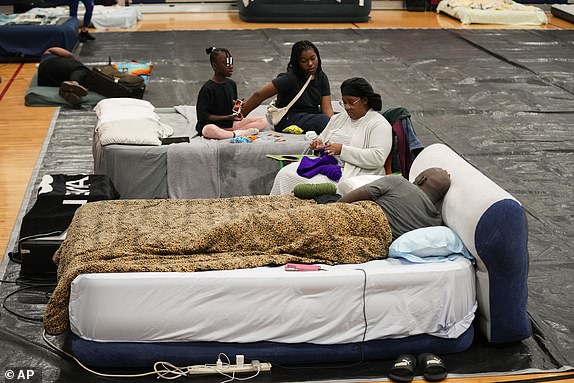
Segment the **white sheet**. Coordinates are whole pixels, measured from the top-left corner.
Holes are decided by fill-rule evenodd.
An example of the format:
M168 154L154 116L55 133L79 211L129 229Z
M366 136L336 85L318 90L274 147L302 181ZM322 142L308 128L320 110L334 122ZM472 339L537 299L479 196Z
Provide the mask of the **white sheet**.
M547 24L547 18L545 12L541 9L537 7L520 4L510 0L442 0L437 7L437 12L443 12L458 19L464 24L470 24L474 23L485 24L536 25Z
M104 342L119 341L195 341L246 342L269 341L291 343L339 344L362 341L365 324L363 313L363 290L366 275L365 297L367 325L366 340L403 337L419 334L428 334L444 338L456 338L471 326L476 306L474 268L467 259L460 258L449 262L433 264L408 264L396 259L379 260L357 265L321 266L325 271L290 272L281 267L266 267L253 269L188 273L118 273L88 274L77 277L72 284L69 311L72 332L85 339Z
M130 28L135 26L139 20L143 19L142 13L140 7L136 6L127 7L115 6L106 6L96 5L93 10L92 21L93 26L98 29L117 28ZM59 6L61 7L43 8L34 8L25 13L31 15L56 16L69 16L69 6ZM85 6L80 2L78 9L78 18L82 20L85 13Z

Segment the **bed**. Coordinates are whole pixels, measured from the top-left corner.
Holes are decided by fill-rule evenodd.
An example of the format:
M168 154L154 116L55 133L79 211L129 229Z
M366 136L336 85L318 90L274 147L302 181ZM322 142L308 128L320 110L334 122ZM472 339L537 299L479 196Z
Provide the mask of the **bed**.
M97 29L120 28L130 28L135 26L139 20L143 18L140 7L135 6L131 7L126 7L117 5L111 6L95 5L93 11L91 22L92 26ZM69 15L69 6L58 6L60 7L42 8L33 8L26 12L26 14L33 15L38 15L38 17L65 17ZM78 12L78 18L82 20L86 9L81 3Z
M541 9L535 6L520 4L512 0L442 0L438 5L436 11L442 12L460 20L464 24L470 24L474 23L483 24L535 25L542 25L548 22L545 12Z
M329 23L338 22L368 22L371 7L371 0L317 0L312 2L301 0L290 0L286 1L268 0L238 0L239 12L240 18L245 21L252 22L325 22Z
M552 4L551 9L551 13L555 16L562 19L571 22L569 23L574 23L574 4Z
M5 62L8 61L39 61L42 54L45 50L51 47L62 47L72 52L78 41L77 35L78 25L77 19L66 16L48 17L37 17L34 15L6 15L0 14L0 60Z
M122 198L211 198L247 195L269 194L276 174L282 165L280 161L265 157L269 155L283 155L302 154L308 146L305 136L275 132L269 127L260 133L257 139L249 143L237 143L230 140L211 140L196 136L195 124L197 120L194 106L179 106L172 108L155 108L145 101L131 100L108 99L107 103L121 108L122 102L142 105L142 112L133 112L139 118L143 116L174 128L170 137L188 138L189 142L162 145L158 134L138 140L138 145L133 144L135 141L122 135L102 139L102 129L95 129L93 145L94 169L95 174L106 174L112 181ZM111 118L115 119L118 114L115 109L98 118L98 124ZM123 132L126 126L134 123L125 119L116 124L118 130ZM265 106L259 106L251 115L263 115ZM142 134L142 128L136 134Z
M380 208L374 203L316 205L290 196L260 196L207 200L128 200L97 202L79 208L66 238L56 256L59 281L43 318L48 334L68 333L70 351L85 364L102 367L151 367L158 359L182 366L199 363L213 363L220 352L278 364L340 362L393 358L402 353L433 352L439 354L463 351L472 345L475 322L491 343L517 342L532 335L526 310L528 262L526 220L521 204L446 146L437 143L423 150L412 165L410 179L429 166L442 166L450 172L453 183L442 205L445 222L474 257L476 265L466 257L452 257L439 262L411 263L400 257L380 259L390 238ZM241 256L213 265L215 253L199 257L199 265L179 256L165 257L181 246L202 242L188 239L208 235L211 248L222 245L215 235L223 231L232 238L228 250ZM245 220L244 212L262 214L277 226L255 225L268 220L248 220L256 223L247 230L231 230L240 226L233 219ZM283 266L289 262L318 264L322 270L310 272L290 272ZM299 229L292 238L300 238L278 252L271 247L277 238L291 235L295 226ZM187 235L173 235L176 226L188 224L191 229ZM313 210L333 224L318 225ZM131 246L138 242L150 251L140 254ZM155 263L137 271L142 257ZM329 241L341 235L341 245L326 246ZM215 218L216 231L203 230ZM418 246L429 250L430 242L425 239ZM442 245L435 244L430 253L438 253ZM111 239L109 228L122 234ZM363 233L360 239L350 240L358 232ZM243 240L251 235L257 244ZM345 246L352 240L358 246ZM124 254L123 263L115 257Z

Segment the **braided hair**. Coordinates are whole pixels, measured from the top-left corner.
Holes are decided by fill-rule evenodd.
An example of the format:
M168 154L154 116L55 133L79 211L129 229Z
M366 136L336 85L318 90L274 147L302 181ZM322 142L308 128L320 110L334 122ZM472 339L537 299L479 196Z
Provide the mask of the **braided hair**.
M206 54L210 54L210 61L211 65L213 65L217 56L221 53L223 53L228 61L227 62L229 65L233 64L233 59L231 54L227 48L210 47L206 49Z
M298 78L305 79L306 75L304 71L299 64L299 60L303 52L311 49L315 52L318 61L317 72L321 71L321 60L320 55L318 49L312 42L306 40L302 40L295 43L292 48L291 53L290 60L287 66L287 71L291 70L295 73Z

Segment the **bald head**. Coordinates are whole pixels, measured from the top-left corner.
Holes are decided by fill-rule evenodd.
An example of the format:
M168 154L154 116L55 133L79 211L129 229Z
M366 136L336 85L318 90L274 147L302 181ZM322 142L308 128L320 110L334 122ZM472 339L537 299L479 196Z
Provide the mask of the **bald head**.
M445 195L450 187L450 176L448 172L441 168L434 167L426 169L417 176L413 183L421 188L431 200L435 204L441 200Z

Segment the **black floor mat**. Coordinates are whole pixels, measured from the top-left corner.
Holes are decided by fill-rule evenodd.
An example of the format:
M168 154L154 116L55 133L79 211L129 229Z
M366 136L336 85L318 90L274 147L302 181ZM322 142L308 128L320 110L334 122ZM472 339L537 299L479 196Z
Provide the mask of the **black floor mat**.
M487 344L478 336L471 350L443 357L451 373L498 373L531 369L550 370L574 365L574 287L572 280L574 265L574 118L574 31L544 30L289 30L266 29L240 31L187 31L96 34L97 40L83 45L80 58L88 65L105 63L111 55L113 61L150 60L154 65L151 81L144 97L158 107L194 104L200 87L213 74L204 48L211 46L228 47L234 56L234 79L237 83L240 97L246 97L285 69L293 42L303 39L312 40L319 47L323 68L330 80L333 99L340 98L340 84L347 77L364 76L383 97L384 108L403 106L411 111L414 127L425 145L444 142L519 200L525 207L529 223L530 272L529 277L529 310L535 332L533 337L515 344L495 346ZM1 365L6 368L31 367L43 374L43 382L97 381L101 379L84 372L72 362L51 351L41 340L41 323L18 317L4 309L0 314ZM91 172L91 137L95 119L92 111L63 109L38 174ZM275 367L272 373L258 377L257 381L278 381L372 379L385 377L392 361L362 363L351 367L335 366L290 369ZM40 318L47 294L41 291L25 290L8 297L5 307L25 317ZM15 280L18 276L18 265L10 261L4 279ZM3 284L0 293L1 300L22 286Z

